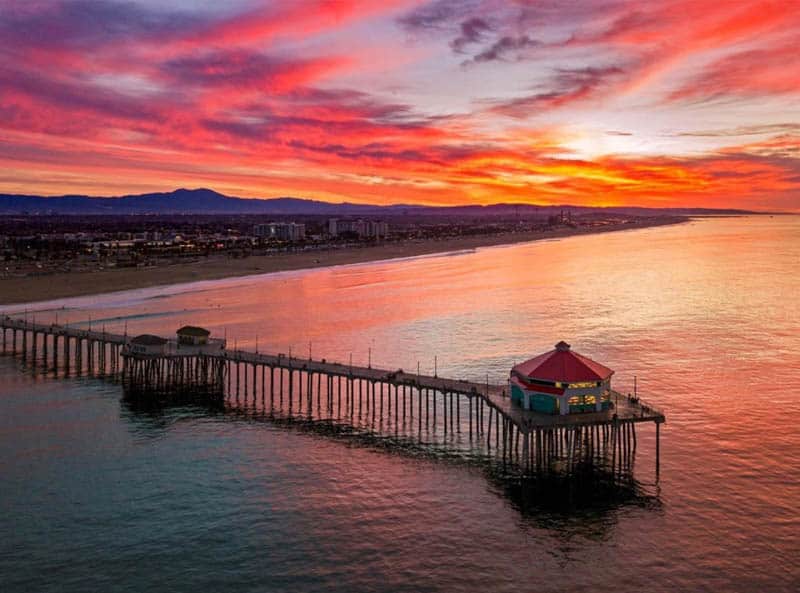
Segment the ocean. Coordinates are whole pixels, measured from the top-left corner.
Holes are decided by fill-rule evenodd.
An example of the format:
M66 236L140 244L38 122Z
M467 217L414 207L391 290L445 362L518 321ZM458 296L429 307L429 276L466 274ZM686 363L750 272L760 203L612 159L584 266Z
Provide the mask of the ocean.
M667 413L661 432L661 467L655 478L653 427L640 429L633 487L616 496L529 491L487 462L456 452L448 455L251 414L230 400L223 408L177 405L143 409L124 398L119 384L95 378L52 378L7 355L0 362L0 591L143 591L430 592L519 591L666 591L796 592L800 581L800 216L697 219L678 225L479 249L473 251L147 289L5 308L2 312L112 331L167 334L184 324L202 325L240 349L312 355L394 369L437 371L441 375L501 384L512 365L547 350L560 340L615 370L614 388L630 393L636 376L640 395Z

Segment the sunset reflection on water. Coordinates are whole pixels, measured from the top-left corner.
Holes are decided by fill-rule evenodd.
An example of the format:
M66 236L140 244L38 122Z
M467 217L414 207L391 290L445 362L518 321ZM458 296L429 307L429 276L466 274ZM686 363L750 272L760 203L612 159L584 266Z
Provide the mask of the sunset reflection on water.
M106 455L124 460L118 475L124 484L142 478L154 489L153 520L167 512L156 501L168 490L202 489L188 504L192 510L209 503L212 528L237 532L232 545L241 569L257 581L272 573L272 589L285 590L307 573L307 590L473 590L490 578L495 590L518 590L521 582L541 590L558 590L562 578L601 591L617 590L622 574L629 589L675 590L788 591L800 581L800 521L794 504L800 496L800 302L800 221L799 217L702 219L682 225L485 249L475 252L209 282L176 290L153 289L66 301L58 316L74 325L88 318L112 331L167 333L186 323L204 326L242 348L307 356L309 345L315 358L366 363L370 349L373 366L432 372L436 355L439 374L502 383L513 364L549 349L560 339L617 371L612 382L622 392L632 391L636 375L641 395L667 412L667 424L661 428L661 477L657 486L652 472L653 430L641 431L636 466L644 493L614 506L580 511L571 518L534 505L526 510L507 487L473 466L393 452L388 448L220 414L166 411L158 422L134 410L123 410L113 420L102 414L88 424L106 437L113 455L33 426L19 447L42 471L30 475L14 462L4 462L13 485L35 487L52 478L52 457L33 443L67 440L80 460ZM28 385L20 378L0 388L12 419L24 416L10 404L30 390L35 402L47 396L75 411L74 397L89 410L120 405L114 388L95 401L75 382ZM5 507L25 514L43 511L13 489L0 497ZM182 527L196 536L208 537L202 512ZM75 529L80 514L69 509L56 523ZM54 408L29 408L25 414L55 415ZM20 437L5 420L0 438ZM171 468L188 462L199 474ZM101 545L87 534L86 550ZM80 493L81 487L62 475L61 480ZM140 435L160 434L145 446ZM19 525L6 517L4 533ZM3 377L16 372L4 362ZM39 310L37 320L55 314Z

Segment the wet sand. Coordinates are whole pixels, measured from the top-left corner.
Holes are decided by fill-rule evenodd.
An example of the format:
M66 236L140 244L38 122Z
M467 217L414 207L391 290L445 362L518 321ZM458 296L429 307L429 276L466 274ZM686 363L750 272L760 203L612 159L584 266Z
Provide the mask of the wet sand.
M189 262L145 268L127 268L65 273L61 272L47 275L0 279L0 304L15 304L40 301L205 280L366 262L472 249L483 247L565 237L576 235L618 231L680 223L688 219L681 217L660 217L623 224L613 224L601 227L570 229L558 229L553 231L509 233L396 243L365 247L257 256L237 259L224 256L214 256Z

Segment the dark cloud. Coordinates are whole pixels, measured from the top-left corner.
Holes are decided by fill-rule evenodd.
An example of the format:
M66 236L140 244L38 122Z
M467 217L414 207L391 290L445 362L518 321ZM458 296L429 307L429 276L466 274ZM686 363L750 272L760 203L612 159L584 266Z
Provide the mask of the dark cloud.
M415 33L433 29L450 28L459 20L470 14L477 2L466 0L434 0L411 11L398 19L398 23L409 32Z
M737 165L744 163L761 167L760 171L749 171L752 177L771 171L782 171L784 181L794 176L800 175L800 139L794 139L794 149L790 146L785 150L774 150L767 144L764 149L754 146L746 147L747 151L741 150L721 152L688 161L689 164L700 167L711 175L721 177L729 174L729 170L718 166L723 163Z
M106 46L110 43L145 37L163 39L173 37L191 29L197 21L196 17L182 13L163 11L152 11L131 2L119 2L111 0L64 0L55 2L18 4L14 3L9 6L4 6L0 12L0 47L11 52L17 47L60 48L79 50L93 49Z
M406 149L398 150L385 143L372 143L356 146L346 146L342 144L315 144L300 140L292 140L288 144L291 148L301 150L335 155L350 160L361 160L359 159L402 161L411 162L430 162L430 156L420 150L412 149Z
M508 36L500 38L489 47L476 54L472 59L475 63L509 59L511 53L518 52L514 59L519 59L519 52L539 46L539 42L530 38L526 35L516 37Z
M774 124L746 126L742 126L734 128L728 128L705 130L689 131L672 134L673 137L733 137L755 135L790 133L796 133L800 134L800 124L796 123L780 123Z
M486 34L493 29L483 18L474 17L460 23L460 35L451 41L450 45L453 50L458 53L462 52L466 46L483 41Z
M0 67L0 87L12 89L17 96L24 96L41 103L73 112L88 112L107 117L131 120L145 120L156 121L164 119L164 114L154 106L152 101L126 96L110 90L93 87L91 92L87 92L87 86L80 80L59 80L49 77L42 76L34 72L11 69Z
M418 34L431 32L436 34L449 33L455 35L448 43L455 53L465 53L471 45L480 46L472 49L475 55L464 64L510 59L525 59L524 50L544 45L540 40L540 32L562 27L567 23L571 23L575 30L560 41L548 41L547 46L559 47L572 44L580 35L579 30L621 10L625 5L625 0L587 0L576 2L566 2L555 0L522 0L511 2L500 0L433 0L420 6L398 19L400 26L410 33ZM622 22L617 25L624 28L628 23Z
M369 94L353 89L327 89L300 87L284 95L286 100L299 106L308 106L333 112L347 112L362 118L378 122L407 123L425 119L413 113L409 105L382 101Z
M212 132L221 133L239 139L254 141L263 141L269 139L270 135L270 127L264 123L251 123L226 119L204 119L199 122L202 127Z
M264 84L279 76L289 75L302 69L310 63L306 61L292 60L275 57L256 52L243 50L214 50L212 51L174 59L162 64L160 68L162 72L175 81L188 85L213 86L247 86Z
M540 110L560 107L575 101L584 99L592 95L613 79L623 74L625 70L615 66L607 67L589 67L574 69L559 69L547 86L550 90L532 94L508 101L497 102L492 111L516 118L525 118Z
M357 137L372 140L388 132L408 132L427 130L436 119L414 116L408 106L386 103L359 91L347 89L334 89L299 88L274 98L267 104L255 102L237 109L235 118L222 116L204 119L201 124L205 129L248 140L260 140L281 137L289 145L298 137L305 139L309 132L314 136L340 135L344 138ZM371 158L391 158L388 154L381 156L382 147L377 144L371 144L363 153L372 152ZM405 158L409 156L395 154L392 158ZM335 154L338 150L332 147L327 151ZM315 144L309 144L305 147L310 151Z

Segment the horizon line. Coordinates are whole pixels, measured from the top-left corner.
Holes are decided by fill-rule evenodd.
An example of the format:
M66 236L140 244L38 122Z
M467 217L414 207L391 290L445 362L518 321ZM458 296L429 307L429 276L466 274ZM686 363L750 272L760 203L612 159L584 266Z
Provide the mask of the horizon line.
M762 214L796 214L798 212L748 209L728 207L724 208L701 206L646 206L637 204L615 205L586 205L566 203L554 203L503 201L484 203L433 204L425 203L408 203L400 202L385 204L342 200L338 202L316 198L281 195L269 197L257 196L232 196L208 187L179 187L175 189L113 195L77 194L78 193L56 194L0 193L0 196L11 196L50 199L73 197L106 200L114 200L131 197L139 197L157 194L173 194L180 191L191 192L212 192L227 199L262 201L289 199L341 206L357 206L381 208L423 208L445 210L460 208L484 208L496 206L551 208L571 208L600 210L621 209L665 210L692 210L725 211Z

